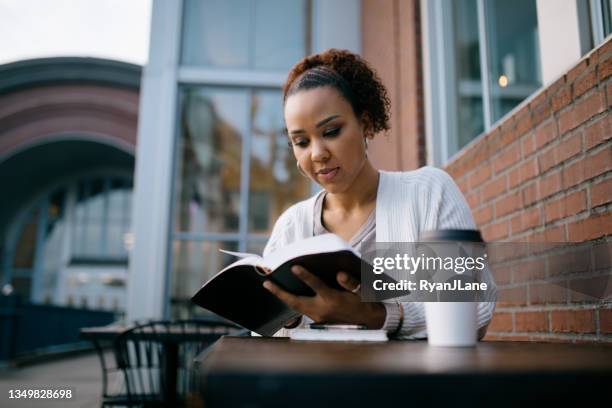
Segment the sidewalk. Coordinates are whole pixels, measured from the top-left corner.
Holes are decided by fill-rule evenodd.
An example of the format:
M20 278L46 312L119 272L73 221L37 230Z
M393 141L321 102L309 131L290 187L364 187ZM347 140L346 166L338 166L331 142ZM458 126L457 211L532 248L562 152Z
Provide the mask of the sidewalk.
M74 407L87 408L100 407L100 401L102 382L100 363L96 354L92 352L47 362L15 368L0 370L0 407L4 408L49 407L53 408L58 407ZM9 399L9 389L55 389L72 389L73 398L69 400L53 400Z

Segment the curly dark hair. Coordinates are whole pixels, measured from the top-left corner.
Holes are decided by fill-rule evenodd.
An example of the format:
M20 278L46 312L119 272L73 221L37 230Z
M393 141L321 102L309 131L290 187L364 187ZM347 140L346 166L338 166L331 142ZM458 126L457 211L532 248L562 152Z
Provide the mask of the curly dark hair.
M330 49L322 53L306 57L293 66L289 73L283 88L283 102L285 103L288 97L300 91L326 86L330 86L336 89L351 105L355 114L359 118L366 116L369 127L367 136L372 137L377 133L390 130L389 121L390 103L386 89L381 80L376 73L362 57L347 50Z

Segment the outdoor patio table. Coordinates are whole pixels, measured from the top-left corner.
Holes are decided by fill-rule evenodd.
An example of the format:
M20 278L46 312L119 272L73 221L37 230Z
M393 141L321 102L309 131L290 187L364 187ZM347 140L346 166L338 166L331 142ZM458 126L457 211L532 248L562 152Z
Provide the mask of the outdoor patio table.
M185 342L213 342L217 340L219 336L227 333L227 327L220 326L196 330L183 330L172 328L168 332L148 330L144 329L130 335L131 339L139 340L138 339L161 342L164 350L164 358L162 364L164 373L164 378L166 378L165 387L162 391L166 401L175 401L177 396L176 390L177 386L178 352L180 343ZM102 353L103 343L109 343L117 338L117 336L135 326L115 325L84 328L79 332L82 339L92 341L98 353L103 371L106 370L104 357ZM103 390L106 390L106 384L103 384Z
M428 406L432 405L461 406L516 406L527 401L559 402L564 405L575 400L582 406L588 401L610 400L610 386L612 382L612 345L509 342L481 342L474 348L445 348L429 346L426 341L390 341L385 343L329 342L299 342L287 338L237 337L224 337L206 353L196 358L196 367L202 377L201 390L205 407L342 406Z

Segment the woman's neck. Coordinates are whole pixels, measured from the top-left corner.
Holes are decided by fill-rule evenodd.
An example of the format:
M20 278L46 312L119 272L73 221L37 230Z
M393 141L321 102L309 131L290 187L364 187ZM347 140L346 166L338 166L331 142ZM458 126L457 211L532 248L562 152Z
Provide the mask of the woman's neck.
M326 193L326 207L331 209L338 210L345 212L349 212L367 207L376 200L379 178L379 173L371 164L367 159L361 170L356 177L349 189L341 193Z

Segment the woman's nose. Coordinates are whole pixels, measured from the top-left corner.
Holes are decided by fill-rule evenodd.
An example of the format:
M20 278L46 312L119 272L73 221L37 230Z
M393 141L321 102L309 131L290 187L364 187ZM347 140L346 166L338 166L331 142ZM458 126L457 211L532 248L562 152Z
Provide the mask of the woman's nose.
M326 161L329 157L329 152L326 145L323 141L313 141L311 145L311 157L312 161Z

